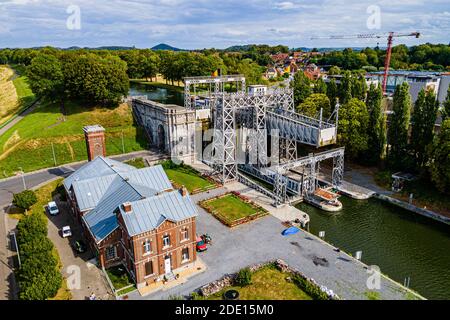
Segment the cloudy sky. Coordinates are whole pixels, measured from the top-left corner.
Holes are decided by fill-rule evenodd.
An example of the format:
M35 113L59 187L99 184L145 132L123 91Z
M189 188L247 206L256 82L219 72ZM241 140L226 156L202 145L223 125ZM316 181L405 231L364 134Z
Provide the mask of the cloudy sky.
M28 47L48 45L61 47L78 46L135 46L140 48L151 47L159 43L165 43L185 49L208 48L225 48L231 45L254 43L261 44L283 44L292 47L306 46L311 47L376 46L379 40L381 46L385 46L385 40L369 39L309 39L314 36L349 35L361 33L382 33L390 31L403 32L420 31L423 35L420 39L400 38L395 42L411 45L427 42L448 44L450 40L450 0L382 0L376 1L354 0L187 0L0 0L0 47Z

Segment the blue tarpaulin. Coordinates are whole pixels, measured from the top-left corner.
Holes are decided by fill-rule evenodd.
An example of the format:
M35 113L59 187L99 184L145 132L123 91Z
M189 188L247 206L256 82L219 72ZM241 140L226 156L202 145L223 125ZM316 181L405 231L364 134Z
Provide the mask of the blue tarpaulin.
M295 233L299 232L299 229L295 227L289 227L289 228L284 230L282 233L282 235L286 236L291 234L295 234Z

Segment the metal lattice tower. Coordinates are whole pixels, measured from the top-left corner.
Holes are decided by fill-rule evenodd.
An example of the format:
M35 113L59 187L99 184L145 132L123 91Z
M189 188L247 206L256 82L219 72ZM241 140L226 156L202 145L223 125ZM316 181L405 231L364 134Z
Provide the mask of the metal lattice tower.
M234 99L224 99L224 94L216 96L216 111L213 146L213 164L216 170L221 173L221 180L224 184L228 182L235 181L237 177L236 146L236 136L235 113Z

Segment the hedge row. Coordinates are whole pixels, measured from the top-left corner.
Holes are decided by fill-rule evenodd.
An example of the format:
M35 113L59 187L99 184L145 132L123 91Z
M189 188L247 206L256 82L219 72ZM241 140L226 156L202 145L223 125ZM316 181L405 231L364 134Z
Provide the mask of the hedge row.
M21 261L21 266L18 272L19 285L20 289L19 296L20 300L44 300L55 296L58 290L62 285L62 276L59 270L58 260L53 252L54 246L47 236L47 219L41 214L33 213L22 218L17 225L18 233L17 239Z

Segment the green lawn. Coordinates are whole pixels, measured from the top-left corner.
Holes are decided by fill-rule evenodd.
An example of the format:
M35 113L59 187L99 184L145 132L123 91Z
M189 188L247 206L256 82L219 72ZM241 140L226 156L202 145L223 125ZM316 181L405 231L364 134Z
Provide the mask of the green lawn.
M138 169L140 169L146 167L146 165L143 158L141 157L139 158L134 158L124 162L125 163L129 165L133 166Z
M211 209L227 219L227 220L232 221L249 216L258 212L259 208L243 201L238 196L231 194L225 195L225 196L206 201L205 205Z
M107 155L122 154L122 135L125 152L130 152L144 149L147 144L142 130L134 125L131 111L127 104L123 104L115 108L99 108L83 106L79 103L67 102L66 109L68 114L63 118L58 103L44 103L6 132L0 138L0 176L10 176L19 170L18 167L22 167L25 172L55 166L52 154L52 142L55 150L56 164L58 165L87 159L87 153L82 128L86 125L99 124L106 128L106 147Z
M120 289L128 286L133 284L131 277L129 275L123 266L115 266L117 267L113 267L106 269L106 272L113 285L116 290L120 290Z
M215 186L213 183L202 177L196 171L191 168L187 167L177 167L175 168L166 168L164 169L168 177L175 185L175 187L179 187L184 185L191 194L195 191L201 191L210 189Z
M222 299L224 292L231 289L237 290L240 294L239 299L244 300L312 300L312 298L297 286L295 283L287 281L286 278L291 277L290 273L283 272L272 266L267 266L253 273L252 278L252 284L244 287L232 286L234 287L228 287L217 293L208 297L209 300L218 300Z

